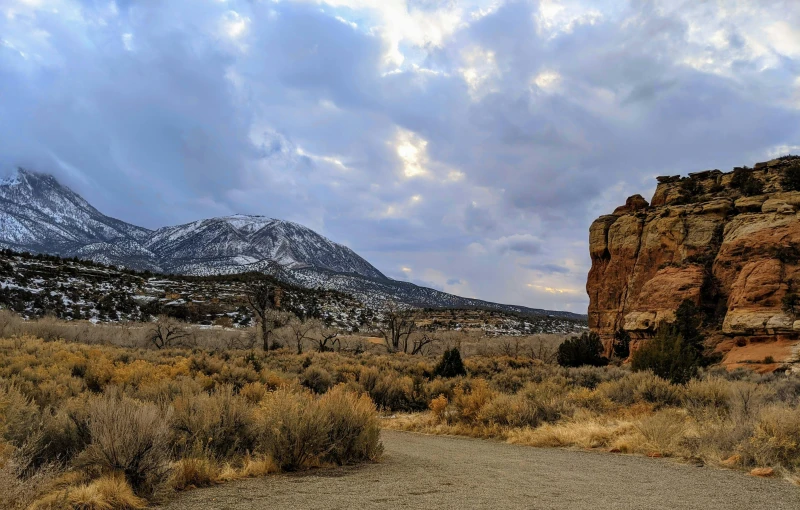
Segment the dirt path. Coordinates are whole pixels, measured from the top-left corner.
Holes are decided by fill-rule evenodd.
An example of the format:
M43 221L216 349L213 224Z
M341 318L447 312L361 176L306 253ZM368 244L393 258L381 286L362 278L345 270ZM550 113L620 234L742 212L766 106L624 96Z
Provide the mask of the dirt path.
M182 494L164 510L396 509L401 508L438 509L684 509L800 509L800 488L781 480L763 480L735 471L684 465L669 461L603 453L524 447L488 441L385 431L382 436L386 449L384 461L379 464L241 481L213 488L196 490Z

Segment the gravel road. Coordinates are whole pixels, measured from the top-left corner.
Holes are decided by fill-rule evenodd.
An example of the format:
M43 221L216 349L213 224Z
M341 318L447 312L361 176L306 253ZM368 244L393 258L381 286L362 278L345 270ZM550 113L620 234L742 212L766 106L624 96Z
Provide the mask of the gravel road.
M396 509L401 508L440 509L677 509L771 509L800 509L800 488L778 479L760 479L735 471L685 465L667 460L593 452L524 447L489 441L388 431L382 431L386 451L384 460L377 464L247 480L183 493L166 506L165 510Z

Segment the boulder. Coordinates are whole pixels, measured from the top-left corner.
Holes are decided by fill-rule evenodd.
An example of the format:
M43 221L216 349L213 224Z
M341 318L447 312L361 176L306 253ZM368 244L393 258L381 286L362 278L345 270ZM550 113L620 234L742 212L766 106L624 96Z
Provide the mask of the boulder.
M740 454L735 454L720 462L723 467L732 468L739 467L742 463L742 458Z
M758 477L763 477L765 478L774 476L775 473L773 468L765 467L755 468L750 471L750 475Z

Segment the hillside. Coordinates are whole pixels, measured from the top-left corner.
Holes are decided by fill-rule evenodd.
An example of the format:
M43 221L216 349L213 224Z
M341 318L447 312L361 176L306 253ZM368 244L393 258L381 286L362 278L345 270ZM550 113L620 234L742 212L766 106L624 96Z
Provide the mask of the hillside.
M389 299L410 308L479 308L524 315L548 315L579 320L586 318L577 314L500 304L462 297L388 278L348 247L338 244L297 223L259 216L239 215L207 219L155 230L145 229L104 215L78 195L51 176L18 169L12 176L0 181L0 248L78 258L116 266L161 273L200 276L242 273L256 271L270 274L296 286L344 292L376 310Z
M194 324L234 328L250 327L253 323L253 315L246 305L243 275L222 275L201 277L142 273L75 259L66 260L57 257L0 251L0 307L12 310L27 318L49 315L68 320L89 320L95 322L149 321L163 313ZM431 330L478 330L490 335L516 335L542 333L570 333L585 330L585 322L561 317L528 316L490 310L464 309L423 309L416 312L416 321L421 327ZM281 308L296 315L315 317L339 329L352 332L368 332L385 319L382 309L370 307L344 293L321 289L307 289L275 280L282 289Z
M726 173L716 170L693 173L687 177L673 176L659 177L657 189L650 203L637 194L611 214L598 218L590 228L590 247L592 266L586 286L590 297L589 324L608 344L617 330L624 329L637 341L648 339L660 324L674 320L676 307L685 299L693 301L705 312L704 324L718 350L726 355L724 363L730 366L757 363L768 369L798 360L800 332L800 300L797 293L800 286L800 157L786 157L755 165L753 169L742 167ZM774 358L775 364L763 362L768 357Z

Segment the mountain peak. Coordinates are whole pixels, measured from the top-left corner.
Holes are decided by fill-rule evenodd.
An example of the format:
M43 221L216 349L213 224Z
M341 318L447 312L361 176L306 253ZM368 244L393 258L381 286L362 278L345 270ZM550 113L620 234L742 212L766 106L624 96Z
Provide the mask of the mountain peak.
M298 223L257 215L239 214L202 220L152 231L106 216L52 176L19 169L0 182L0 248L90 259L101 263L157 272L193 275L229 274L256 271L278 274L289 283L309 288L323 288L348 293L369 306L381 307L388 299L414 307L486 308L529 314L567 314L502 305L464 298L390 279L348 247L337 243Z
M272 261L291 269L314 268L340 273L351 273L372 278L385 279L383 274L348 248L333 242L302 225L259 215L238 214L207 219L151 231L103 215L82 198L52 176L18 168L0 182L0 247L93 259L101 262L137 268L188 274L231 273L257 269Z

